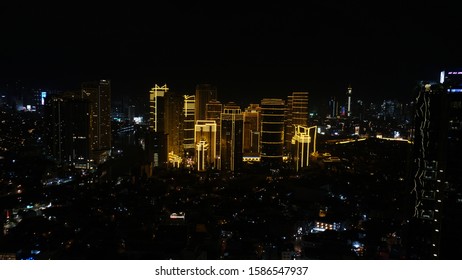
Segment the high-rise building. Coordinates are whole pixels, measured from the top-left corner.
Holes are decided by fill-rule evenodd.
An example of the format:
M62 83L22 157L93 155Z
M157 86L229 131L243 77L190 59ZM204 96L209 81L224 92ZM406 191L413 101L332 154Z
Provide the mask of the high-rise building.
M308 110L308 92L293 92L292 95L291 114L292 112L292 124L294 125L307 126L308 124L308 117L309 113Z
M213 120L216 122L217 126L217 141L216 145L217 149L216 154L217 152L217 158L218 158L219 158L220 152L220 140L221 124L220 117L221 119L221 114L223 110L223 105L218 101L213 99L209 101L206 105L206 120ZM221 162L217 159L217 163L216 162L217 169L221 169L220 166Z
M215 164L217 157L216 151L217 135L217 126L215 121L202 120L198 120L195 125L194 144L195 142L196 152L195 156L196 160L196 169L199 171L205 171L210 168L216 168Z
M184 95L183 118L183 150L184 154L183 154L185 161L186 166L192 166L192 161L194 157L195 153L195 143L194 139L195 135L195 95Z
M441 84L435 83L424 83L419 87L415 101L416 107L414 120L415 130L413 150L412 189L411 193L413 196L414 204L411 223L410 255L414 258L430 259L439 258L440 251L441 231L443 206L442 202L445 183L445 176L447 149L446 143L447 141L448 122L447 115L447 96Z
M63 164L71 165L77 168L90 168L90 141L89 137L90 119L90 104L88 100L82 99L80 94L66 93L62 95L52 95L46 97L45 110L45 120L47 124L47 142L49 147L49 151L51 155L58 163Z
M206 105L206 120L214 120L218 123L220 119L221 114L223 110L223 106L220 101L214 100L210 100Z
M347 107L346 111L347 109L346 115L347 113L347 117L351 117L351 103L352 93L352 89L351 85L349 85L347 91Z
M295 125L308 126L308 92L293 92L292 95L288 96L287 102L287 106L285 122L285 134L284 138L286 153L290 151L292 137L294 136L295 132Z
M441 76L445 78L441 80L447 95L447 129L448 127L446 146L447 151L445 177L447 183L445 195L443 199L444 209L441 236L441 243L440 258L445 259L454 258L456 252L460 252L462 248L460 241L460 236L462 236L462 230L460 226L462 223L462 163L461 159L462 157L462 69L455 69L457 70L442 71Z
M87 98L90 103L90 141L91 157L97 164L105 161L110 152L111 148L111 85L109 80L99 80L101 81L87 82L82 83L82 98Z
M214 86L210 84L199 84L196 86L195 93L195 121L200 120L206 120L206 106L209 101L214 100L218 100L217 95L217 88Z
M221 169L234 171L239 169L242 165L243 157L243 128L244 122L243 115L239 106L233 104L229 104L224 106L224 111L221 115L221 152L220 156L221 162Z
M166 167L168 163L167 140L167 135L163 132L157 132L152 130L148 130L145 141L145 148L147 152L148 157L148 161L150 165L151 171L147 174L152 174L153 168L162 167Z
M336 101L336 97L331 97L331 99L329 101L329 114L328 112L329 117L334 118L336 118L338 116L339 110L339 105L337 99Z
M292 139L292 151L293 161L295 168L297 172L302 169L307 168L309 164L310 155L316 152L316 142L317 128L316 126L310 127L299 125L294 125L295 129L294 135Z
M259 104L250 104L250 106L246 108L244 114L243 112L244 119L243 146L243 150L245 155L254 156L259 156L260 132L260 108Z
M462 155L462 71L441 71L440 83L432 82L422 82L417 89L415 104L414 125L412 182L413 210L410 228L409 247L410 257L422 259L446 259L451 258L462 249L459 241L462 231L459 225L462 223L461 215L462 211L462 163L460 159Z
M171 92L167 92L165 98L165 132L167 135L167 150L169 154L175 155L179 157L183 157L183 134L184 130L183 125L183 116L182 112L184 104L184 100L183 95L177 93Z
M156 132L165 132L165 117L164 119L165 111L165 93L169 90L166 84L159 86L157 84L150 90L149 95L149 104L150 108L149 113L150 114L149 123L150 130Z
M460 160L462 157L462 70L456 71L443 71L445 78L443 82L448 96L448 141L447 145L448 151L447 177L452 189L456 190L458 192L462 192L462 171L462 161Z
M292 138L294 134L294 129L292 119L292 103L293 97L294 96L290 95L287 98L286 107L284 113L285 114L284 121L284 155L288 155L290 153L291 141Z
M284 116L285 104L284 100L280 99L265 98L261 102L261 127L260 131L261 135L260 140L260 155L262 164L277 165L283 162L284 129Z
M151 168L166 166L168 160L167 143L167 136L165 132L165 124L166 92L169 90L166 84L159 86L156 83L149 93L149 129L148 140L147 138L146 143L148 154L148 160L151 164Z

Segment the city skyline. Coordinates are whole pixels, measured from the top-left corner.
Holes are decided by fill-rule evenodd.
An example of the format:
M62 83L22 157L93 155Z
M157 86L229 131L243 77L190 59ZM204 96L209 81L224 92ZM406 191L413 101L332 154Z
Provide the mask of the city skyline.
M462 143L462 59L457 36L462 30L456 5L440 1L422 3L333 1L299 3L207 3L203 1L148 3L75 4L7 3L0 10L0 191L0 259L117 259L278 260L455 259L461 248L462 198Z
M311 106L324 106L332 95L341 98L350 84L353 88L353 99L409 99L417 81L436 77L442 69L462 65L456 49L456 33L460 26L456 20L455 10L447 3L424 3L417 6L412 4L362 5L355 3L309 3L305 6L268 4L264 6L234 4L225 6L200 2L183 4L166 3L158 4L154 10L141 6L112 4L111 6L59 6L6 4L0 21L6 44L2 44L0 79L18 79L43 87L71 89L78 88L81 81L107 79L112 81L113 96L144 96L154 84L168 84L173 90L193 94L196 84L210 83L216 86L221 102L242 100L243 106L267 97L282 98L294 91L310 91Z
M459 171L461 118L461 71L448 70L441 73L439 84L422 83L414 107L391 101L375 106L344 106L332 116L310 118L307 108L310 98L309 92L294 92L285 99L265 98L243 110L233 102L223 104L216 101L214 87L201 84L204 96L177 95L166 84L154 86L144 101L149 103L149 119L140 123L139 118L127 119L120 110L107 110L112 95L109 80L82 83L82 93L63 92L54 94L36 90L27 98L35 103L23 107L2 96L0 107L2 116L0 150L1 221L4 230L0 237L0 255L9 259L126 259L130 258L171 259L426 259L450 259L457 244L459 218L462 203ZM209 96L203 120L194 113ZM442 148L432 149L437 143L447 143L449 154ZM110 143L109 151L103 141L107 135ZM110 134L104 134L110 117ZM21 100L27 92L17 91ZM34 239L37 234L44 236L43 240Z

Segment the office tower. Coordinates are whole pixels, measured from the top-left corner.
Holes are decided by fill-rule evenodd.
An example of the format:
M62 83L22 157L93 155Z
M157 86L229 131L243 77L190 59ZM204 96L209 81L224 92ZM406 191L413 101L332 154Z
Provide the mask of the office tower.
M150 108L149 113L150 118L149 119L149 127L151 131L158 132L165 132L165 126L164 124L165 120L164 116L165 112L165 95L168 90L167 85L159 86L156 83L155 86L150 90L149 95L149 104Z
M159 86L156 83L149 93L149 104L150 108L149 113L149 135L146 142L148 153L148 160L151 164L151 168L163 166L167 163L168 158L167 147L167 137L165 133L165 96L168 89L167 85Z
M243 151L245 155L254 156L259 156L260 129L260 109L259 104L250 104L245 110L243 114L244 119L243 144Z
M220 102L216 100L210 100L206 105L206 120L215 120L217 123L220 119L220 116L223 110L222 109L223 106L222 106L221 102Z
M195 121L200 120L206 120L206 105L209 101L213 100L217 100L217 91L216 87L210 84L200 84L196 86L195 93Z
M184 95L183 118L183 132L184 130L183 138L183 149L186 166L192 166L192 159L194 158L195 150L195 144L194 140L195 134L194 130L195 130L195 95Z
M183 124L183 116L182 112L184 104L184 99L183 95L176 93L171 92L167 92L165 98L165 132L167 135L167 150L169 154L169 157L173 156L183 157Z
M45 113L44 117L47 125L47 141L50 154L59 164L64 164L74 166L77 168L90 168L90 141L89 137L90 127L90 104L88 100L82 99L80 94L67 93L63 95L52 95L46 97L45 105Z
M300 125L294 125L295 129L294 135L292 139L292 149L293 161L295 168L297 172L304 168L308 168L309 164L310 155L316 152L316 144L317 128L316 126L308 127Z
M224 106L224 111L221 115L221 152L220 157L222 170L227 170L234 171L241 168L243 159L243 130L244 120L240 107L233 104L228 104Z
M336 97L331 97L331 99L329 101L329 117L334 118L336 118L338 115L339 107L338 100L337 102Z
M349 85L347 91L347 107L346 111L347 117L350 117L351 115L351 101L352 93L352 89L351 85Z
M458 258L455 252L460 252L462 248L460 241L460 236L462 236L462 229L460 226L462 223L462 163L461 159L462 157L462 69L455 69L457 70L441 71L441 81L446 94L446 107L443 115L446 119L447 125L447 141L442 144L446 150L446 161L442 168L445 180L445 193L442 200L443 206L443 213L440 250L440 259Z
M167 135L163 132L157 132L152 130L148 130L147 135L145 141L145 148L147 152L148 160L151 171L147 174L151 174L154 168L162 167L166 167L168 162L167 143Z
M214 120L217 124L217 130L219 133L220 129L220 120L221 114L223 110L223 106L220 101L214 100L210 100L206 105L206 116L205 120Z
M293 137L295 130L294 125L308 126L308 92L293 92L292 95L288 96L287 108L286 119L285 132L285 136L284 140L287 154L290 150L292 137Z
M223 105L218 101L213 99L209 101L206 105L206 120L213 120L216 122L217 126L217 141L216 145L217 151L216 150L217 156L217 161L216 165L217 169L221 169L220 166L221 162L218 160L220 153L220 141L221 123L220 119L223 108Z
M308 92L293 92L292 95L291 113L292 115L292 124L295 125L307 126L308 124Z
M281 99L276 99L266 98L261 101L261 127L260 131L261 135L260 140L260 155L262 164L275 165L282 163L283 159L284 131L284 118L285 102Z
M82 98L87 98L90 103L90 143L91 157L97 164L105 161L111 150L111 120L110 116L111 112L111 85L109 80L101 80L99 81L82 83Z
M442 71L440 77L440 83L433 82L421 83L417 89L414 116L414 130L413 159L411 188L413 210L409 228L409 252L410 258L428 259L446 259L453 258L454 254L462 249L460 242L462 220L461 216L462 210L462 164L460 159L462 155L462 71Z
M462 192L462 171L462 163L460 159L462 158L462 70L456 71L443 71L445 78L443 82L448 96L448 144L447 142L448 154L447 173L447 178L452 188L458 192Z
M286 107L284 113L285 114L284 121L284 150L283 154L286 155L290 154L291 140L292 138L294 133L294 129L292 121L292 100L293 96L290 94L287 98Z
M196 160L196 169L199 171L205 171L210 168L215 168L216 156L216 149L217 127L215 121L202 120L198 120L195 125L194 144L195 142L196 152L195 156Z
M440 248L443 205L442 206L443 195L443 191L445 187L445 170L446 168L448 120L447 115L447 96L441 84L435 83L423 83L419 86L415 102L416 106L414 120L415 132L413 150L412 187L411 193L413 197L414 202L411 225L410 254L417 258L428 259L439 258Z

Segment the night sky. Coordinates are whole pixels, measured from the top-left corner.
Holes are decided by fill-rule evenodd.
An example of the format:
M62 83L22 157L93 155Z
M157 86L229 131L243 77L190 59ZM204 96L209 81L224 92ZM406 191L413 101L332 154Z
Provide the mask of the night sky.
M390 98L407 99L415 82L424 79L438 79L440 69L462 66L459 38L462 33L462 22L455 5L437 1L422 1L418 4L410 1L366 1L300 1L293 5L290 1L267 2L263 5L234 1L216 1L212 4L201 1L169 1L137 4L130 2L84 5L79 1L47 4L15 2L11 4L0 4L0 80L19 79L44 87L71 89L79 87L81 81L97 79L111 79L114 97L125 95L142 96L155 84L167 83L171 90L192 94L197 83L211 83L217 85L219 101L233 101L246 105L251 102L259 102L262 97L284 98L293 91L310 91L310 109L315 110L324 105L329 96L343 97L348 84L352 84L354 97L375 100Z

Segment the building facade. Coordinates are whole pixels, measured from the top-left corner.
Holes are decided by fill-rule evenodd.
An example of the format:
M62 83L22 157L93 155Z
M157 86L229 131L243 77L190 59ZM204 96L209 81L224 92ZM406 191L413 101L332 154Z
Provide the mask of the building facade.
M261 163L269 166L282 164L283 160L284 132L285 101L281 99L266 98L261 101L261 112L260 145L260 153Z
M87 82L82 83L81 90L82 98L88 99L90 104L90 147L91 157L96 164L100 163L105 161L109 155L111 150L112 131L111 130L111 84L109 80L99 80L101 81Z
M285 134L284 138L285 146L285 154L290 154L292 138L295 134L295 126L298 125L307 127L308 123L308 92L294 92L288 96L287 103L286 115L285 120Z
M60 164L64 164L80 168L90 168L90 104L88 100L82 99L80 94L67 93L62 95L51 95L46 98L44 117L47 124L47 141L49 148L50 155Z
M217 136L217 126L215 121L200 120L196 122L195 127L194 141L196 150L195 153L195 165L197 171L204 171L216 168L216 163L217 157L216 150Z
M165 133L167 136L167 149L169 156L174 156L183 157L183 141L184 131L183 108L184 102L183 95L169 91L166 93L165 100Z
M244 119L239 106L231 105L224 106L224 111L221 115L221 139L220 144L221 148L220 161L221 162L220 166L222 170L227 170L234 171L241 168L243 160L243 133Z
M184 95L183 116L183 157L185 161L185 165L189 167L194 166L193 161L195 153L195 95Z
M260 148L259 150L260 138L260 108L259 104L250 104L245 110L243 114L244 119L243 146L243 151L245 155L252 156L259 156Z
M195 121L200 120L206 120L206 106L209 101L214 100L218 100L217 95L217 88L214 86L210 84L197 84L195 90Z
M316 126L310 127L299 125L294 125L295 131L294 135L292 139L292 153L291 151L295 171L297 172L308 167L310 162L310 157L312 153L316 153L316 144L317 128Z
M166 94L169 90L166 84L159 86L156 83L149 93L149 131L146 143L148 155L148 161L152 168L165 167L168 161L168 149L166 129L166 121L165 117L166 109Z

